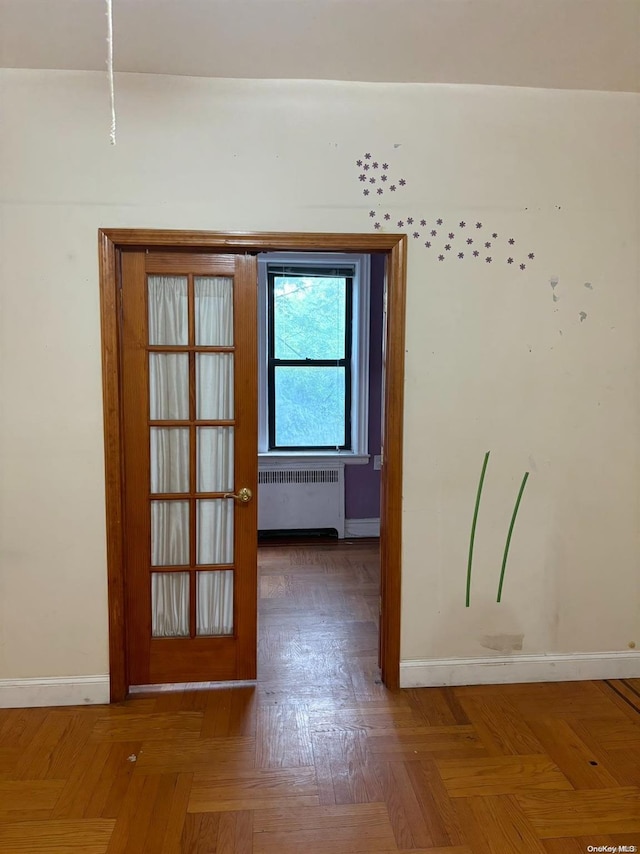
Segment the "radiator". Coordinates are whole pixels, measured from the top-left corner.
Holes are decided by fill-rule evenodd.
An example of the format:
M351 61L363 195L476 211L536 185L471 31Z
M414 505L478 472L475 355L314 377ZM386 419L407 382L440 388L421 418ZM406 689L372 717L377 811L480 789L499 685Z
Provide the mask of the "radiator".
M322 529L329 528L336 529L339 537L344 538L344 466L316 469L260 469L258 481L258 529L263 531L274 530Z

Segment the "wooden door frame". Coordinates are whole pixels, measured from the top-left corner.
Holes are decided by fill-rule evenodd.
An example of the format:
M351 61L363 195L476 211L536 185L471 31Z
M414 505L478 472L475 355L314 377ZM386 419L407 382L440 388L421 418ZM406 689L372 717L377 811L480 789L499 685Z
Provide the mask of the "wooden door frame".
M386 253L386 303L384 413L383 423L384 457L381 472L381 537L380 541L381 587L380 627L382 680L391 691L399 688L400 650L402 493L406 271L407 235L389 234L270 232L223 232L135 229L99 229L99 254L105 447L106 515L109 624L110 702L124 700L128 689L124 584L125 580L123 495L124 475L123 435L121 412L121 368L120 349L119 254L125 248L161 247L167 250L187 249L225 253L262 252L269 251Z

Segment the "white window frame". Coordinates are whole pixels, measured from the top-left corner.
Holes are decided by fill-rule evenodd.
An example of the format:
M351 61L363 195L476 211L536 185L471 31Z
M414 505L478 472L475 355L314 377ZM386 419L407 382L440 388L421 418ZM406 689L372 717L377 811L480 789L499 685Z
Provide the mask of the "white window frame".
M259 354L258 377L259 394L258 451L259 460L272 466L280 461L289 466L314 464L321 465L328 460L339 460L347 464L368 464L369 380L370 269L370 256L365 254L272 252L258 254L258 350ZM351 423L351 450L295 451L269 450L268 427L267 361L268 357L268 316L267 267L274 264L317 267L354 266L352 313L353 317Z

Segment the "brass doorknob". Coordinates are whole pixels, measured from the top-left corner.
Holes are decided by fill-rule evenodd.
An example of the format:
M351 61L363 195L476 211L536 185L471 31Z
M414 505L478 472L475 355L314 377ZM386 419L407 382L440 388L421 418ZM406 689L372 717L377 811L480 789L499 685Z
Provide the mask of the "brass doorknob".
M250 502L253 496L252 490L247 487L243 487L236 493L228 493L224 495L224 498L231 498L242 503L246 503Z

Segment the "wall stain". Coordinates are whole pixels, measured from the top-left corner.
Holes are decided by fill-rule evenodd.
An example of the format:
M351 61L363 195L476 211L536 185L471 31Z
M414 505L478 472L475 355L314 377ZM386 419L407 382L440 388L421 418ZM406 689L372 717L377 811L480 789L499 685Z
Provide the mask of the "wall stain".
M479 640L480 645L486 648L498 651L504 653L508 653L522 650L523 644L524 634L500 634L491 636L487 635L481 637Z

